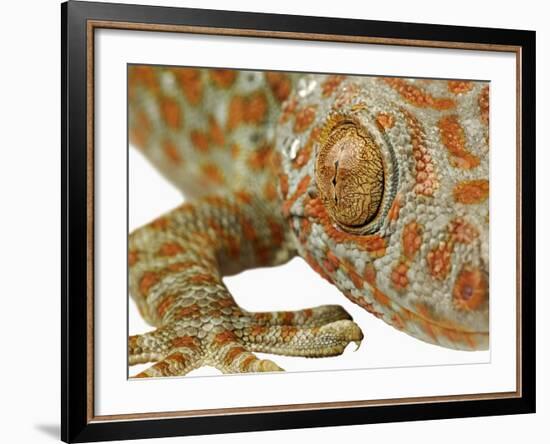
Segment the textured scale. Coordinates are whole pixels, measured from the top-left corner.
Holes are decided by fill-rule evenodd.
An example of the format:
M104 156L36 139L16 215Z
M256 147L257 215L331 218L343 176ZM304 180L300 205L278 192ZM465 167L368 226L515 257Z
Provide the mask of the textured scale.
M364 334L340 306L321 306L294 312L249 313L239 307L224 285L223 277L252 267L280 265L297 254L352 301L403 332L430 343L461 350L487 349L489 333L489 180L489 85L481 82L362 77L143 66L129 66L129 140L185 195L186 203L129 234L129 289L143 317L157 329L129 338L129 364L156 362L138 377L182 375L205 364L226 372L280 371L274 361L258 359L253 352L315 357L339 355L350 342L360 343Z

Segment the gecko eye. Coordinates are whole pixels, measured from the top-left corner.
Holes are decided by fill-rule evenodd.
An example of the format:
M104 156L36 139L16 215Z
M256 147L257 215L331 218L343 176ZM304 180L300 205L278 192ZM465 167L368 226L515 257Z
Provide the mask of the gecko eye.
M343 230L353 232L362 231L378 215L384 192L384 166L381 152L377 144L367 131L354 121L346 119L330 119L323 131L320 148L317 159L315 172L317 185L322 199L327 210L331 217Z

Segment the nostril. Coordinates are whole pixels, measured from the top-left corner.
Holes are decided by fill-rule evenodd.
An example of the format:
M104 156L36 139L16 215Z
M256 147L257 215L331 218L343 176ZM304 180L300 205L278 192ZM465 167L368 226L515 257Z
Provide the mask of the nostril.
M468 300L472 297L473 293L473 289L471 286L467 285L462 289L462 297L464 300Z

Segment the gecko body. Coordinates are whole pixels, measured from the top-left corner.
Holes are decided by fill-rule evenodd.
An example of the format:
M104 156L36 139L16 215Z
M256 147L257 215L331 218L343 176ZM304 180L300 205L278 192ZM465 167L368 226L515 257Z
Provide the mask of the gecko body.
M489 312L488 261L489 86L483 82L407 79L141 66L129 66L129 140L186 196L186 203L129 234L129 290L143 317L156 328L151 332L129 337L129 364L155 362L137 377L181 376L200 366L211 365L226 373L281 370L271 359L259 359L254 352L313 357L333 356L342 353L347 345L364 339L360 328L340 305L320 306L292 312L251 313L239 307L223 283L223 277L254 267L279 265L298 255L347 297L393 327L424 341L453 349L476 350L488 348Z

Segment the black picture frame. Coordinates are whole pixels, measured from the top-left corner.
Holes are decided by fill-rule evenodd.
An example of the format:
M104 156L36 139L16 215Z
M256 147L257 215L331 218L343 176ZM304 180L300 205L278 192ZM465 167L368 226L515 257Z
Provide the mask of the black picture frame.
M62 196L62 310L61 439L66 442L83 442L298 428L529 413L535 412L535 40L535 31L496 29L298 16L70 1L61 5L62 102L62 174L61 178ZM91 136L88 123L92 112L89 107L87 82L90 75L88 40L90 31L89 21L98 21L217 28L285 33L301 33L319 36L348 37L367 37L375 39L439 42L439 46L452 47L456 43L479 45L504 45L517 48L520 85L520 112L530 118L520 118L520 132L518 140L518 159L520 183L519 248L520 281L517 290L522 294L518 332L521 393L515 396L486 399L381 405L349 408L334 408L179 417L104 421L93 417L93 401L90 397L90 341L93 336L93 311L87 296L93 289L89 270L93 263L93 225L90 229L90 204L93 208L93 180L90 176L91 160L88 148Z

